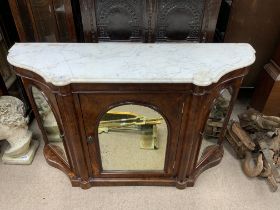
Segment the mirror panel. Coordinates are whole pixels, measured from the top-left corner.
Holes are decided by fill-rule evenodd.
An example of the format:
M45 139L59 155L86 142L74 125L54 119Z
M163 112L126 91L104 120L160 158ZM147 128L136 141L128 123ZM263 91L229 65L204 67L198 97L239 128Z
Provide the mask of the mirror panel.
M232 96L232 90L233 89L229 88L227 89L223 89L220 93L219 97L215 99L213 103L211 112L210 113L203 133L203 137L199 155L200 159L202 155L204 150L209 146L213 145L217 145L220 135L220 133L224 124L225 119L229 110L229 107Z
M102 166L103 170L130 170L135 171L144 170L160 171L164 170L168 131L166 123L164 119L159 113L152 109L144 106L136 105L130 104L132 105L122 105L109 110L101 119L98 128L98 134L99 144Z
M54 151L67 163L69 163L68 162L65 150L59 129L56 119L53 112L44 95L40 90L33 86L32 88L32 92L35 103L37 107L37 109L41 118L41 121L48 139L48 145L51 146Z

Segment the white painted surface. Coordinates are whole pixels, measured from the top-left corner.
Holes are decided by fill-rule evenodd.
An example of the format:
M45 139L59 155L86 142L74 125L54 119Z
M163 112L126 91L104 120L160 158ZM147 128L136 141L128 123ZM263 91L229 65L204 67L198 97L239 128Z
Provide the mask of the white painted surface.
M206 86L216 82L224 75L232 71L251 65L255 60L255 50L248 44L239 44L221 43L217 44L185 43L160 43L154 44L132 43L31 43L16 43L10 50L8 56L9 63L15 66L32 71L43 77L46 81L58 86L62 86L71 83L193 83L200 86Z

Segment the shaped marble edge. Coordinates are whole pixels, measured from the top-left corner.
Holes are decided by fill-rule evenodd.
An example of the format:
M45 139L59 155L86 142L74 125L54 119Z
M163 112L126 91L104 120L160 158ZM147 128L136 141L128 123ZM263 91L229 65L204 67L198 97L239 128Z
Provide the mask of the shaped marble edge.
M10 64L17 67L29 70L43 77L45 81L51 83L56 86L63 86L72 83L192 83L198 86L207 86L217 82L222 76L235 70L249 66L255 61L255 51L251 45L244 43L177 43L158 43L154 44L132 43L26 43L16 43L9 51L7 59Z

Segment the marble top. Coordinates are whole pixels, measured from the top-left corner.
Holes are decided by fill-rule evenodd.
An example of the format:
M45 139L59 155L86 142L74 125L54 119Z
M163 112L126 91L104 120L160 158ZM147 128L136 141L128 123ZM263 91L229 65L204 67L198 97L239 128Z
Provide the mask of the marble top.
M224 75L232 71L251 65L255 60L255 51L249 44L241 43L236 44L230 43L209 44L195 43L158 43L154 44L134 43L16 43L10 50L7 58L10 64L25 69L29 70L43 77L47 81L57 86L61 86L73 83L192 83L199 86L206 86L216 82Z

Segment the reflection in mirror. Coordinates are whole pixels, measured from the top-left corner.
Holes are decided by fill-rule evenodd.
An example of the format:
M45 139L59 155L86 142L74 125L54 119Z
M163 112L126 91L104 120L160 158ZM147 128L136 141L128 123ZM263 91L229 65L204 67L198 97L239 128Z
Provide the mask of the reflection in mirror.
M138 105L122 105L110 110L105 114L103 116L99 124L98 131L99 144L103 171L104 170L163 170L164 168L168 131L167 130L167 125L163 117L157 112L147 107Z
M55 152L67 163L68 163L64 147L62 138L61 137L57 122L49 104L48 103L42 92L35 87L33 85L32 90L32 92L35 103L36 103L37 109L41 118L42 123L46 133L48 140L48 145L52 147Z
M210 113L203 133L203 137L199 155L199 157L201 157L206 147L213 145L217 145L219 137L220 137L220 133L224 124L225 119L229 110L229 105L231 100L232 94L232 90L230 89L223 89L220 93L219 97L214 100L211 112Z

